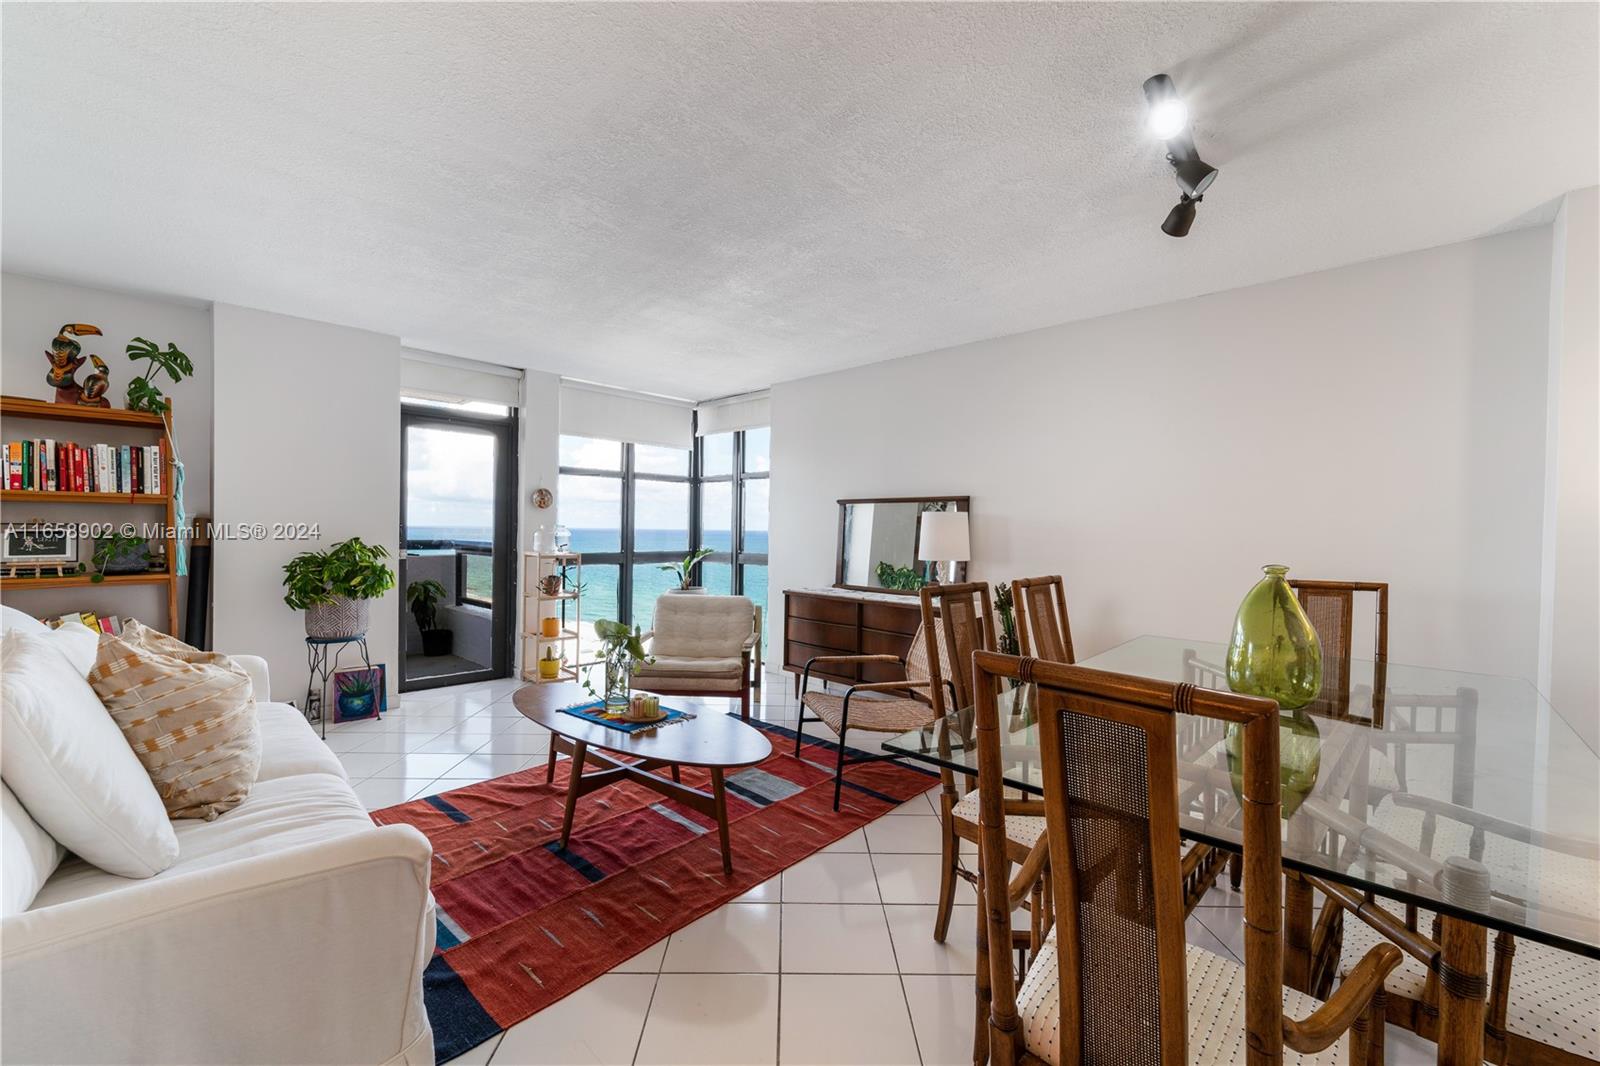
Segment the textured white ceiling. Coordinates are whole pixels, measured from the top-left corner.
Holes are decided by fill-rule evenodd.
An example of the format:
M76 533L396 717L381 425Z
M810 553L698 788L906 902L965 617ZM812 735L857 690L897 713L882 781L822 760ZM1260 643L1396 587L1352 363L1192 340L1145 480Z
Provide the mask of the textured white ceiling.
M829 370L1477 236L1534 218L1559 193L1600 181L1597 5L1509 4L689 4L3 5L3 262L5 269L249 305L396 334L419 346L695 399ZM1201 152L1222 171L1188 240L1169 240L1156 228L1177 195L1158 145L1142 135L1142 79L1165 69L1189 96Z

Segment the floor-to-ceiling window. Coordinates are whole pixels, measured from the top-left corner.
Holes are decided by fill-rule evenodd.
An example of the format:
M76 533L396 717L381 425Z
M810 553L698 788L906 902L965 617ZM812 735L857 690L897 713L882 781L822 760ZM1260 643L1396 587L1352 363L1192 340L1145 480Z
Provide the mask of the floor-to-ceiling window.
M746 594L767 613L768 527L770 460L770 428L763 427L698 437L700 486L700 545L714 550L701 565L701 582L710 592Z
M692 545L712 548L714 553L699 566L698 582L711 593L748 595L765 609L767 601L768 480L770 472L770 429L758 428L699 437L693 450L566 435L560 437L559 520L571 530L573 550L583 554L583 618L588 624L599 618L622 620L650 630L657 597L674 586L675 577L660 566L681 561Z
M599 618L627 621L647 631L653 622L655 599L673 585L673 578L660 565L682 560L692 541L692 450L563 435L560 441L560 469L558 492L561 522L570 529L572 550L583 554L583 618L588 624Z

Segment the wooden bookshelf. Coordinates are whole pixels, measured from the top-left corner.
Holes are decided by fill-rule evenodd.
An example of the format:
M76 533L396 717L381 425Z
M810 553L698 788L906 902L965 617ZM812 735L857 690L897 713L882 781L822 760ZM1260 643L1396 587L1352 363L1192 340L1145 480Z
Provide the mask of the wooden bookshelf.
M148 573L107 575L96 583L88 573L68 576L0 579L0 592L13 592L25 589L46 590L165 585L169 634L179 636L176 522L175 502L170 491L158 494L59 492L2 488L0 501L12 508L22 504L44 504L86 506L137 505L164 507L166 571ZM13 423L19 419L56 424L64 429L68 425L121 427L155 433L155 442L163 447L164 461L170 463L173 450L165 419L159 414L113 408L81 407L22 397L0 396L0 442L16 438L31 438L43 435L19 429ZM18 516L13 508L5 515L8 522L29 521L29 516ZM71 439L72 433L59 430L47 435L64 440ZM83 445L99 443L87 434L74 442ZM162 474L169 484L172 473L169 466Z
M521 639L522 643L522 679L537 683L557 681L576 682L581 680L580 659L581 604L578 592L565 590L555 594L544 594L540 580L549 574L560 573L568 566L573 568L572 585L581 587L581 554L569 552L542 553L529 551L523 554ZM561 603L560 615L565 616L565 605L570 603L572 608L571 624L564 624L556 636L548 637L539 633L540 622L546 603ZM544 678L539 675L538 660L549 646L554 646L565 661L554 678Z
M0 489L0 502L15 503L77 503L151 505L163 505L170 499L170 494L146 494L48 491Z

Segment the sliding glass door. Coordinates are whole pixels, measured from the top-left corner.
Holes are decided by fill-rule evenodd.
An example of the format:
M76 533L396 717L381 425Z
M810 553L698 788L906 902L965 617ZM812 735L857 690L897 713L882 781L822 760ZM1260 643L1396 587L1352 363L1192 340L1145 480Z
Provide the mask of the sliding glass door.
M402 640L401 691L504 677L510 673L516 613L514 590L516 443L516 411L502 408L503 413L472 413L455 406L408 402L402 408L401 625Z

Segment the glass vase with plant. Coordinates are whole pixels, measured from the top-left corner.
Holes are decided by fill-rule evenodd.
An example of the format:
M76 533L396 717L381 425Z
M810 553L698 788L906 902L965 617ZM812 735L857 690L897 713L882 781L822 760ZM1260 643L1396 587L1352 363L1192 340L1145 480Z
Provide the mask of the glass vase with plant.
M383 562L390 554L382 545L367 545L359 538L349 538L322 552L301 552L283 566L284 602L293 609L305 610L306 636L318 639L343 639L365 634L370 618L369 602L395 587L395 572Z
M595 690L591 679L585 679L584 686L592 696L603 699L608 707L627 707L632 676L643 664L653 661L644 650L642 631L636 626L631 628L625 624L607 619L599 619L594 624L596 637L601 644L604 689L602 693Z
M711 548L705 547L690 552L681 562L660 564L657 568L674 574L678 584L677 592L689 592L699 590L700 586L694 584L694 572L697 565L715 551Z

